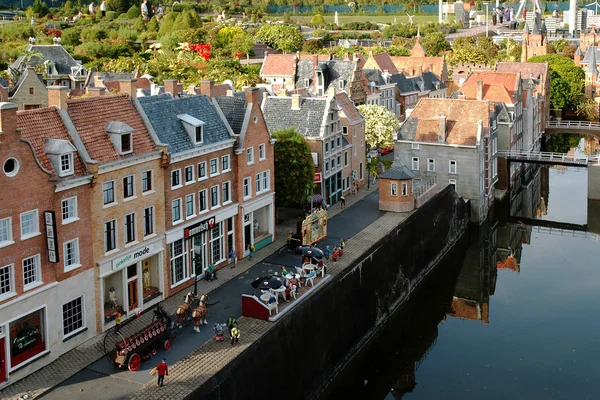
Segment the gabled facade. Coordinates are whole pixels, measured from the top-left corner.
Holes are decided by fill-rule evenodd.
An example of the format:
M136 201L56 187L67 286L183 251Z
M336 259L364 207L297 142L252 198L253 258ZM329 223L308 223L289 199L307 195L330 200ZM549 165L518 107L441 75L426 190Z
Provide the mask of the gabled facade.
M366 182L366 155L365 132L365 120L355 105L345 92L338 92L335 96L342 126L342 143L348 142L348 145L344 145L343 154L344 170L345 181L343 186L345 191L359 190ZM351 169L347 170L348 166Z
M545 23L538 13L535 13L533 21L533 26L530 27L527 21L524 26L521 58L521 62L527 62L528 59L534 56L546 55L548 52L548 46L547 31Z
M375 98L373 103L368 102L368 104L373 104L384 107L389 111L398 117L400 116L400 108L396 101L396 84L391 79L390 73L382 72L377 69L364 69L363 71L369 82L369 87L372 93L377 93L380 95Z
M93 258L90 249L92 244L90 202L90 184L92 178L75 146L76 138L55 107L17 112L17 104L0 102L0 159L3 167L0 173L0 201L2 205L0 213L0 387L15 382L56 359L61 355L94 336L97 332Z
M480 101L426 98L421 100L400 128L395 148L395 159L405 165L416 174L415 179L435 179L440 188L448 184L453 185L460 196L471 201L472 212L471 219L478 224L486 219L488 211L494 200L494 186L498 177L497 154L497 112L495 106L489 101Z
M42 108L48 106L48 91L45 84L36 72L33 67L28 67L23 72L12 90L9 94L9 101L18 105L19 110L24 110Z
M444 57L430 57L426 55L424 50L420 44L420 36L417 36L415 44L411 50L411 56L389 56L397 70L407 76L418 76L425 72L431 72L440 78L444 82L448 80L448 71L447 64Z

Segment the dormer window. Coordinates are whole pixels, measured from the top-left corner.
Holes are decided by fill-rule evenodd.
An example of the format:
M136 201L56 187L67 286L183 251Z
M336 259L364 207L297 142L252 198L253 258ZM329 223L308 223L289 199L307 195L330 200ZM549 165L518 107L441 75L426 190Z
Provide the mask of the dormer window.
M76 149L71 142L61 139L47 138L44 144L44 150L56 174L60 177L66 177L74 174L74 154Z
M340 80L339 83L339 89L342 90L344 89L344 80Z
M182 121L183 125L186 130L191 141L195 145L202 145L204 136L203 128L206 123L188 114L181 114L176 116Z
M114 147L116 152L120 155L124 155L129 154L133 152L133 135L134 129L126 123L119 121L108 121L106 127L106 131Z
M52 61L48 60L43 64L45 64L46 70L46 74L49 75L55 75L54 68L54 64Z
M304 79L304 84L305 88L309 88L310 84L310 80L308 79Z

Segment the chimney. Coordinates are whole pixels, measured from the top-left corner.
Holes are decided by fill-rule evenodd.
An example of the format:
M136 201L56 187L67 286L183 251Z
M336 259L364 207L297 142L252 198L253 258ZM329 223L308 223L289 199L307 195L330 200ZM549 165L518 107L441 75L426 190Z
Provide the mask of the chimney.
M258 104L259 94L259 89L255 87L247 87L249 88L245 88L245 102L246 106L251 103L254 105L260 105Z
M266 99L269 97L269 93L266 91L263 92L262 100L263 102L267 100Z
M98 75L94 75L93 80L95 88L96 87L103 86L102 80L100 76Z
M291 108L293 110L300 110L301 100L301 96L298 94L294 94L290 97L292 97Z
M15 103L3 102L0 105L0 132L5 135L11 135L16 134L17 130L17 119L16 112L18 107Z
M318 60L318 55L313 55L313 69L316 69L318 65L319 59Z
M344 55L344 61L350 61L351 59L350 60L350 56L349 52L345 52Z
M158 84L152 82L150 85L151 96L152 95L158 95L159 93L159 89Z
M234 91L230 89L229 88L226 92L226 96L229 97L234 97Z
M429 66L429 70L430 72L434 72L433 65L433 63L430 63Z
M124 80L119 80L119 93L124 93L129 95L132 100L136 98L137 92L137 80L135 79L128 79Z
M194 85L190 85L188 88L188 94L193 95L197 94L196 93L196 86Z
M286 97L287 95L287 90L285 88L281 88L278 92L278 96Z
M477 83L477 89L476 96L476 100L481 101L483 100L483 82L482 80L478 80Z
M208 97L212 98L213 96L214 81L210 80L204 80L202 81L201 82L201 94L207 95Z
M417 67L417 73L418 75L416 76L421 76L423 72L422 69L422 65L419 64Z
M178 97L177 88L177 80L173 79L165 79L163 85L164 83L164 91L165 93L169 93L174 97Z
M66 110L67 108L68 87L64 86L47 86L48 94L48 106L55 106L62 110Z
M98 97L106 94L106 88L104 87L87 87L86 90L86 94L87 92L90 96L91 97Z
M439 124L438 141L441 142L445 142L446 138L446 118L444 114L440 112L439 119Z

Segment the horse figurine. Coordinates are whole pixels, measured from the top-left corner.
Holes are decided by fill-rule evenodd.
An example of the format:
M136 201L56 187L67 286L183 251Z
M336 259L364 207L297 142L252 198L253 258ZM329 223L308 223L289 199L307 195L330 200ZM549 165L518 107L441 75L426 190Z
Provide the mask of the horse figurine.
M194 301L194 296L192 292L188 292L184 299L184 303L179 306L176 311L177 321L179 328L182 328L185 317L189 315L191 311L192 305Z
M194 323L194 330L200 334L200 324L207 324L206 315L207 317L207 307L206 303L208 300L208 296L204 293L199 299L199 303L197 307L193 310L192 315L192 319Z

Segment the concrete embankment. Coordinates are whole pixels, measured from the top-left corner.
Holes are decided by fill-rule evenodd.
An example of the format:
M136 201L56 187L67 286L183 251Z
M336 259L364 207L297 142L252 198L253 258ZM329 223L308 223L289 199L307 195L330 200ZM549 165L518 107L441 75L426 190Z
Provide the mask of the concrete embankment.
M276 323L270 325L259 338L249 345L227 364L188 392L188 399L250 399L268 396L281 396L287 399L309 399L317 395L362 346L370 339L400 305L407 300L442 258L468 229L469 206L448 187L408 217L388 213L347 243L347 250L342 260L330 269L332 279L309 296Z

